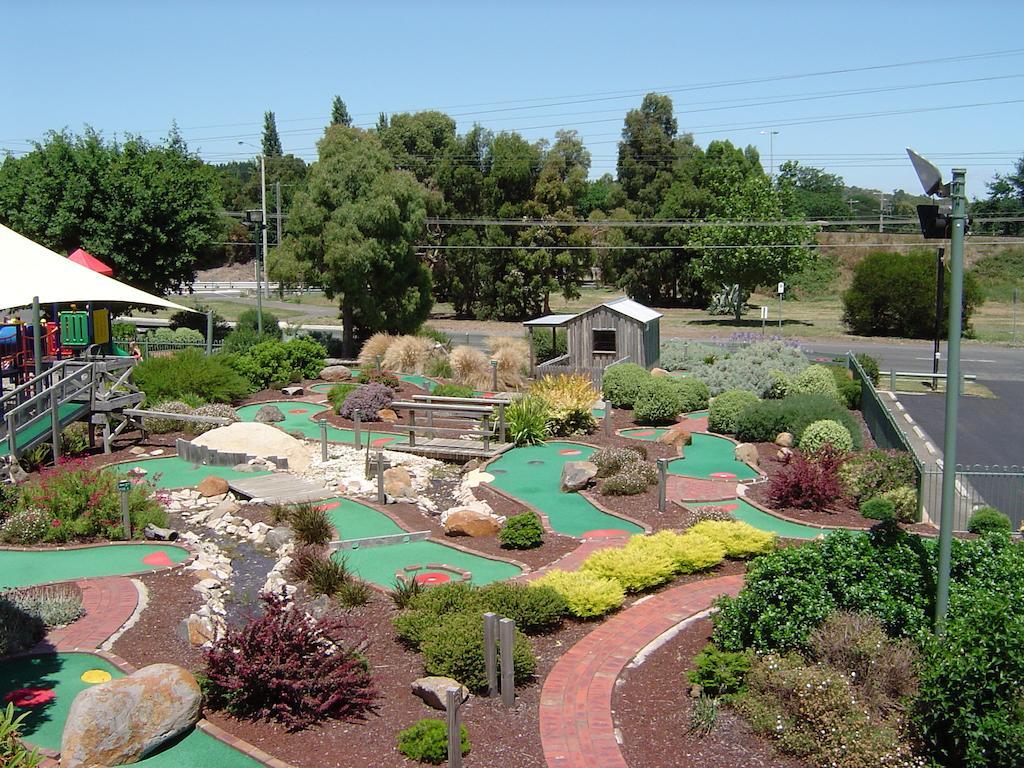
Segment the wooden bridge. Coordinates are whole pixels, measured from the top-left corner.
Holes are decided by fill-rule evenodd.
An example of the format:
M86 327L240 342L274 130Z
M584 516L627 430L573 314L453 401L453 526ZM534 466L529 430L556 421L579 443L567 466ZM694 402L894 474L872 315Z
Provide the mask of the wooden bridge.
M397 413L408 411L409 423L395 425L397 429L405 430L408 436L407 443L388 445L387 450L412 453L442 460L465 461L478 458L490 459L510 449L513 445L507 442L505 412L509 400L501 398L471 398L441 397L430 395L415 395L410 401L394 401L390 407Z

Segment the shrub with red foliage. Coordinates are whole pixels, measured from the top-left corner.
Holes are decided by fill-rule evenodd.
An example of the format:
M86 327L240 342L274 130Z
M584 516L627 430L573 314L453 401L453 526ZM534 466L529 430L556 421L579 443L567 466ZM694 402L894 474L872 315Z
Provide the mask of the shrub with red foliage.
M839 478L839 469L846 456L829 445L810 458L801 454L795 454L787 466L770 479L769 492L772 502L781 507L791 507L823 510L844 496L842 485Z
M223 709L239 718L277 720L292 730L300 730L324 719L362 719L367 713L376 711L379 697L366 661L354 646L345 644L343 637L354 626L342 617L330 616L314 619L279 595L261 595L265 612L240 628L230 630L205 653L206 668L203 688L210 706Z

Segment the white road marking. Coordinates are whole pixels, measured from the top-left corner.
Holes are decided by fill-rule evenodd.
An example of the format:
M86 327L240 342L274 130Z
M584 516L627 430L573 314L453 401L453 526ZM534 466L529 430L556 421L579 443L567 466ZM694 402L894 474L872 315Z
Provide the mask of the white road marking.
M901 402L896 401L896 406L900 411L904 411L905 409Z
M936 454L937 452L935 448L932 444L931 442L926 441L925 443L925 447L931 455L932 454Z
M913 418L911 417L909 413L904 412L903 414L904 418L909 424L913 424L914 422Z
M924 433L919 426L915 425L913 428L913 430L918 437L923 440L925 437Z

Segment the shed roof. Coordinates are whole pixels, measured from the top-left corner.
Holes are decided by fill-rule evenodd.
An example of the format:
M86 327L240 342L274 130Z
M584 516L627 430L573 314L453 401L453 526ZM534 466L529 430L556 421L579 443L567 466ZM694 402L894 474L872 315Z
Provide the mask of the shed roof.
M560 327L578 315L570 314L554 314L545 316L524 322L524 326L531 327Z
M610 301L602 305L640 322L646 323L663 316L662 313L656 311L626 297Z

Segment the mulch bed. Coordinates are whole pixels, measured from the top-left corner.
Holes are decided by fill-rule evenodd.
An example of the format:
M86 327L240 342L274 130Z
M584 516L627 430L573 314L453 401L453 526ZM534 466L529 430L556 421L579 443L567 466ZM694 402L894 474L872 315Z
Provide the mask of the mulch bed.
M137 667L164 662L175 663L195 670L201 658L201 652L191 646L179 632L179 623L202 605L202 598L191 588L198 582L194 572L174 569L138 576L147 589L147 606L142 612L137 623L123 633L113 645L112 651Z
M744 767L802 768L805 764L793 758L779 754L770 742L756 735L744 720L727 707L721 707L714 729L705 738L689 732L693 704L685 674L692 665L693 659L711 638L712 622L707 617L691 624L655 651L639 666L627 669L620 678L613 700L614 722L623 739L622 750L628 764L637 768L725 768Z

